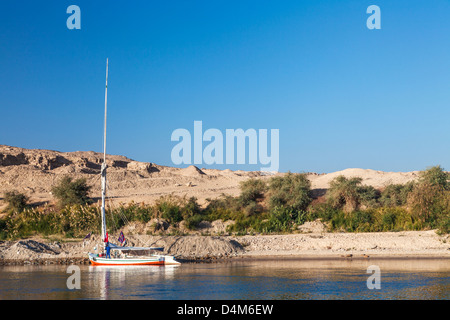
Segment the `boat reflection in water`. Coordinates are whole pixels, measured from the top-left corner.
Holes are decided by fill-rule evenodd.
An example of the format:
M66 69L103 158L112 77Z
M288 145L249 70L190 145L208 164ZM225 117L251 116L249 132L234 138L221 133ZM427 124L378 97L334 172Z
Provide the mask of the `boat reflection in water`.
M111 298L110 293L114 291L114 297L117 298L119 289L123 294L131 298L140 296L138 283L142 284L161 283L161 282L173 280L177 269L178 269L178 265L144 266L105 266L88 266L89 276L89 286L92 288L97 288L99 294L98 294L97 298L106 300Z

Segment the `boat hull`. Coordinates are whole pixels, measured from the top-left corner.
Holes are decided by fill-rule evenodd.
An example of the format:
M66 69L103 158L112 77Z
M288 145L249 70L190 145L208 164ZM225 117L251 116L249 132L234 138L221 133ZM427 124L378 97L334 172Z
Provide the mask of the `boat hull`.
M136 265L134 266L155 265L175 265L180 263L176 261L173 257L167 257L163 256L159 256L144 258L106 258L98 257L92 254L89 254L89 258L90 262L93 266L129 266Z

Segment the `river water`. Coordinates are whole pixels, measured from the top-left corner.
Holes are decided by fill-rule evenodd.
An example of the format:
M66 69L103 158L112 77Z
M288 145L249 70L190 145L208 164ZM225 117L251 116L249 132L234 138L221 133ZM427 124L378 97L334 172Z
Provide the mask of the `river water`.
M285 260L263 260L184 264L179 266L103 267L79 266L79 281L80 289L67 289L68 278L77 274L67 273L67 266L8 266L0 267L0 299L133 299L176 300L180 299L195 300L223 300L250 299L255 300L280 299L284 300L301 299L450 299L450 259L423 259L335 260ZM368 289L367 282L372 273L367 273L367 268L374 265L380 268L380 289ZM73 285L78 282L70 281Z

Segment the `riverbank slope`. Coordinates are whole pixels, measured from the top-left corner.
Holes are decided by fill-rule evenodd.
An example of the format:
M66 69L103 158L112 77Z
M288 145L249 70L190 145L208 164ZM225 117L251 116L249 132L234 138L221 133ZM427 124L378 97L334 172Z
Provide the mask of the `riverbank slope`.
M374 258L450 258L450 235L439 236L433 229L429 231L414 231L371 233L334 233L324 232L278 235L213 236L192 235L188 236L169 236L133 235L128 238L129 245L136 246L162 246L166 254L174 255L185 261L208 261L222 259L228 259L247 258L251 259L291 258L367 259ZM93 236L90 240L64 242L48 241L39 238L27 239L11 242L5 241L0 244L0 264L12 264L87 263L87 252L99 251L101 243Z

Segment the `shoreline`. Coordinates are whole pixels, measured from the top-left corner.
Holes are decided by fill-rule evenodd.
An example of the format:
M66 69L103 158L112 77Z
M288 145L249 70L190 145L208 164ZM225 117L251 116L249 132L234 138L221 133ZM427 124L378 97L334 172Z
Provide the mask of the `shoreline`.
M128 240L131 246L138 246L145 247L152 246L165 247L164 254L175 256L182 263L233 261L320 260L413 260L450 259L450 235L439 235L433 230L427 231L412 231L369 233L306 233L274 235L214 236L188 235L182 236L129 235ZM98 240L94 237L90 240L67 242L50 241L40 238L34 238L15 241L6 241L0 242L0 265L40 265L63 264L89 264L87 253L102 247Z
M379 260L450 260L450 254L446 256L431 254L419 254L415 255L409 254L392 254L390 255L376 254L368 256L360 255L353 255L352 257L333 255L325 255L327 254L319 255L283 255L245 255L233 257L223 260L238 261L236 260L245 261L275 261L279 260L286 261L292 260L293 261L340 261L349 261L358 260L362 261Z
M417 255L374 255L369 257L359 256L348 257L332 255L271 255L243 255L231 257L213 258L183 259L178 260L183 264L210 263L259 262L340 262L345 261L349 262L354 261L362 262L367 261L443 261L450 260L450 255L446 256L428 255L421 254ZM24 266L28 265L33 266L77 265L90 265L88 257L58 258L54 258L22 259L0 259L0 267L11 266Z

